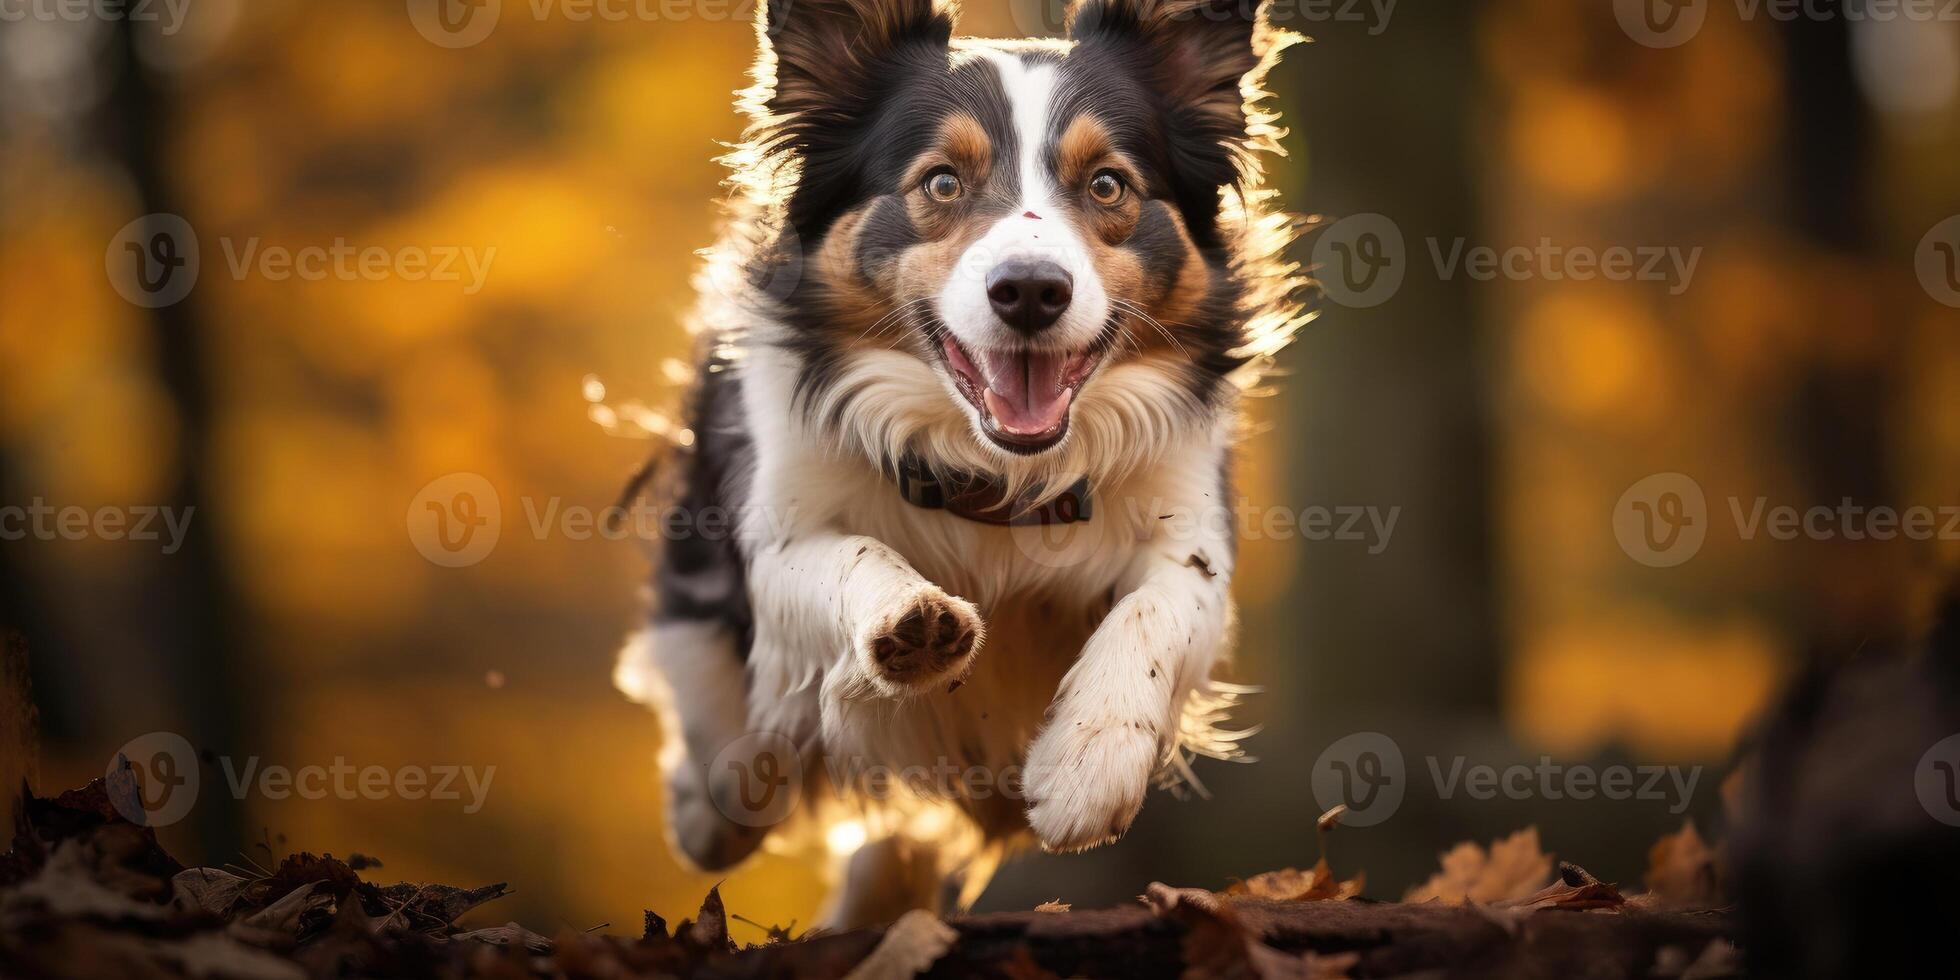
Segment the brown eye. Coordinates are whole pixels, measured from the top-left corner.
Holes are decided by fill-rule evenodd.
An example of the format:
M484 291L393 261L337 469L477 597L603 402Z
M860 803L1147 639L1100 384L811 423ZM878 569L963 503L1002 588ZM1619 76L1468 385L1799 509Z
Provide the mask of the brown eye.
M1089 182L1089 193L1099 204L1110 205L1118 203L1125 193L1126 185L1122 177L1112 170L1101 170Z
M925 190L929 197L940 202L950 202L958 199L963 192L963 184L955 174L949 171L941 170L929 175L925 182Z

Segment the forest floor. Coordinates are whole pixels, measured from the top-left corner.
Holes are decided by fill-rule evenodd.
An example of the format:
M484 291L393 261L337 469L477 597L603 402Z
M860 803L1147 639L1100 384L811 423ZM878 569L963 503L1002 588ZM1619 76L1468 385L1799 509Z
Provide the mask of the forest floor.
M638 936L566 931L547 938L515 924L467 928L458 920L507 893L505 883L473 887L369 881L378 861L297 854L222 868L185 868L159 847L154 832L119 815L141 811L134 780L125 772L50 799L19 799L12 850L0 858L0 976L31 978L242 978L248 980L360 977L542 978L701 977L1211 977L1286 978L1426 976L1715 978L1742 974L1732 918L1722 907L1716 856L1690 826L1655 843L1643 892L1627 893L1543 852L1530 828L1485 847L1466 842L1443 856L1441 871L1396 903L1363 900L1360 877L1342 880L1321 860L1313 869L1264 873L1220 892L1152 884L1133 906L1079 911L1055 903L1030 911L942 919L917 911L882 929L794 936L776 928L762 945L739 946L729 938L730 913L711 890L696 917L672 927L649 911ZM1320 822L1323 835L1339 821L1339 807Z

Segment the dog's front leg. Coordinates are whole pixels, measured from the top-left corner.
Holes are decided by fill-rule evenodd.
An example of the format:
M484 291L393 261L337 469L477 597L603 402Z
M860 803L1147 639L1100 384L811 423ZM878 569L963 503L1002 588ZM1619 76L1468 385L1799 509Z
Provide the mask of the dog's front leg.
M761 550L751 563L752 596L757 614L757 649L780 659L786 676L823 677L825 690L852 696L905 697L964 674L983 638L983 624L975 606L927 581L896 550L873 538L818 531Z
M1175 748L1181 710L1191 690L1205 681L1224 639L1230 617L1229 584L1231 553L1225 541L1197 543L1156 542L1139 562L1137 587L1122 597L1092 635L1076 663L1063 678L1044 729L1030 748L1024 777L1030 825L1046 850L1075 851L1116 839L1126 831L1142 804L1151 776Z

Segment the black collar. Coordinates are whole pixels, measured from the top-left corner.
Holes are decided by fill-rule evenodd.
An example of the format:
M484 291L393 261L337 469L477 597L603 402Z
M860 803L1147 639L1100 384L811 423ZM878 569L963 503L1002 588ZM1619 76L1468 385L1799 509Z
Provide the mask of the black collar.
M1009 500L1004 481L994 475L953 470L935 471L923 458L909 454L885 472L894 476L901 495L908 503L924 509L943 510L964 519L997 526L1056 525L1090 521L1092 514L1092 498L1088 479L1079 480L1066 491L1038 505L1032 504L1045 490L1038 484Z

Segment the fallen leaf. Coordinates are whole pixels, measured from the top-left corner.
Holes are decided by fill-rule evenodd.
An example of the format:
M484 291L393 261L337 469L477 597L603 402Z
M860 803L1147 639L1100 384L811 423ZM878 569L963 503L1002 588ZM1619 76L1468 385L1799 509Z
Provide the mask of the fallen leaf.
M697 947L720 950L734 948L729 936L727 915L717 884L705 897L696 921L690 924L685 922L675 934L683 935Z
M1201 889L1180 889L1153 882L1142 899L1157 915L1185 925L1186 931L1181 944L1184 980L1215 980L1219 978L1256 978L1260 980L1329 980L1346 977L1360 958L1355 952L1322 956L1311 952L1295 955L1271 947L1250 931L1223 897Z
M241 921L242 926L248 929L257 929L287 937L297 937L310 922L307 918L313 913L332 915L335 899L327 882L316 881L293 890L266 908Z
M205 868L191 868L179 873L171 881L173 907L186 911L199 911L220 917L226 917L249 884L249 880L219 869Z
M1338 826L1349 810L1348 804L1338 804L1322 813L1316 822L1316 828L1319 833L1324 834Z
M1546 909L1581 910L1619 908L1627 903L1615 886L1601 881L1578 866L1561 862L1558 867L1560 877L1544 888L1521 900L1507 900L1497 904L1523 910Z
M1279 901L1338 901L1352 898L1360 893L1365 883L1365 876L1360 875L1345 881L1337 880L1323 858L1308 872L1290 868L1260 874L1241 882L1236 882L1227 888L1226 894L1242 895Z
M509 922L502 926L474 930L453 936L455 941L479 942L500 947L520 947L538 954L550 954L555 947L551 940L525 929L514 922Z
M370 911L385 915L398 912L396 918L417 929L451 925L464 914L491 901L504 897L508 890L507 883L497 883L469 889L439 884L415 884L401 883L384 887L374 887L372 893L381 900L385 910L370 905Z
M1472 902L1490 904L1505 900L1524 900L1540 890L1552 878L1553 858L1541 852L1536 827L1528 827L1492 844L1488 852L1473 842L1461 843L1440 858L1442 870L1427 882L1410 890L1402 900L1407 903L1439 901L1449 904Z
M1647 889L1664 906L1709 908L1723 905L1716 853L1704 843L1691 821L1685 821L1680 831L1660 838L1649 851L1648 866L1644 880Z
M958 933L929 912L913 909L890 926L879 943L868 956L846 975L846 980L908 980L929 969L949 951L958 938Z

